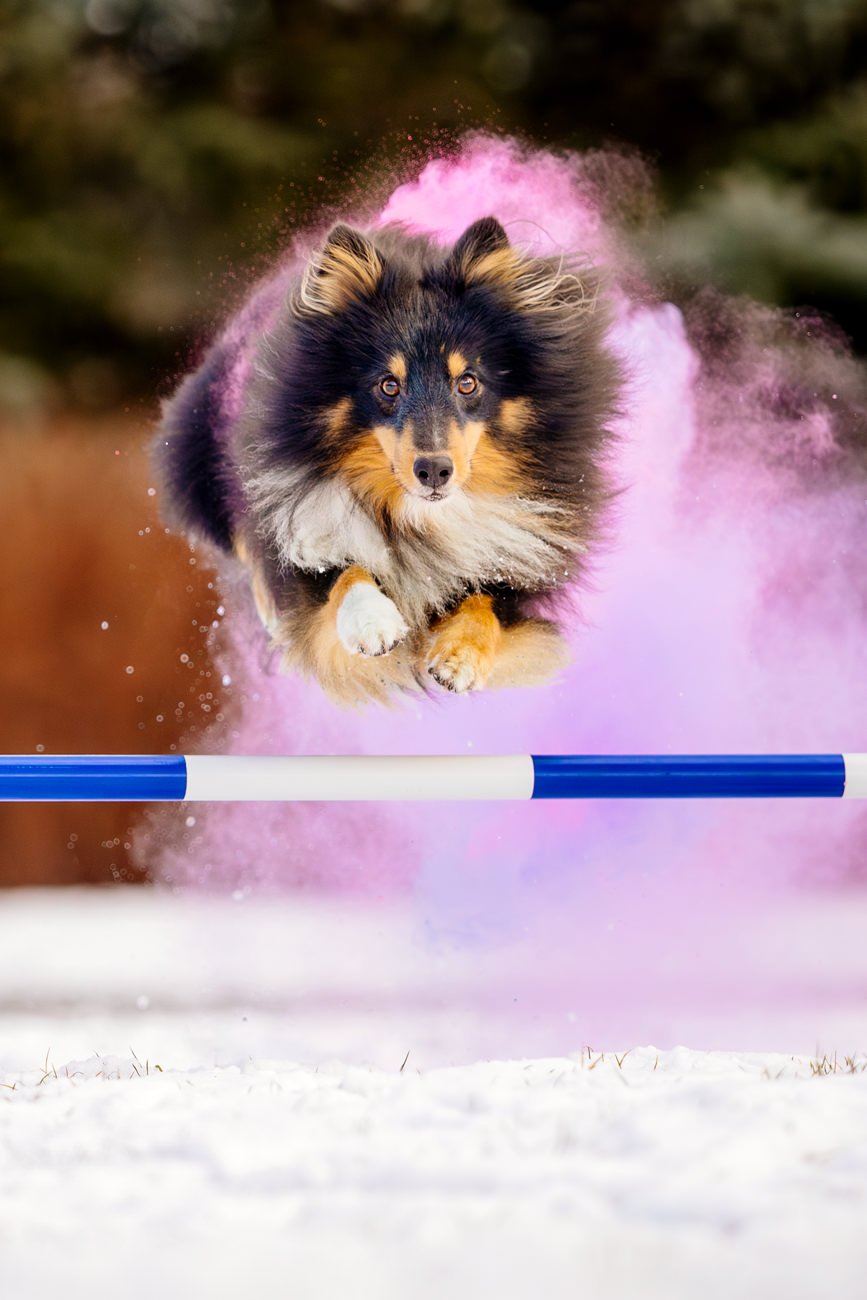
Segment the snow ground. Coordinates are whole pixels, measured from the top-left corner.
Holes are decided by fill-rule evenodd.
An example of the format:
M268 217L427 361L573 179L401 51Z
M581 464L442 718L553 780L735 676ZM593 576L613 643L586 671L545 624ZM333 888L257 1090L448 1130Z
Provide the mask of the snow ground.
M792 915L766 936L766 952L797 953L800 979L819 988L833 932L846 959L847 1002L833 983L801 1014L789 998L749 1008L688 1006L670 1016L659 1048L613 1039L586 1047L576 1016L537 998L532 1013L516 1010L513 991L528 982L527 954L425 951L408 910L396 905L365 910L324 900L181 898L155 891L7 893L0 907L0 1291L5 1300L56 1294L191 1297L438 1297L715 1297L864 1295L867 1262L867 961L856 940L864 931L865 904L810 901L809 941L796 950L804 919ZM637 988L633 1026L650 1023ZM762 1036L784 1050L742 1052ZM692 1034L693 1050L670 1045L684 1026ZM716 1042L734 1050L695 1050Z

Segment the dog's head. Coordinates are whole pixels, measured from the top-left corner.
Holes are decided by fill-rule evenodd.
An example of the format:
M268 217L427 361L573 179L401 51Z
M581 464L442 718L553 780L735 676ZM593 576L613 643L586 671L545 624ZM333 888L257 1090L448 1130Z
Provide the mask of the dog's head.
M488 216L470 226L451 249L446 250L394 228L365 233L338 224L312 258L292 299L292 407L282 422L318 469L339 474L358 498L390 520L419 520L457 494L525 495L561 491L582 479L588 447L575 446L576 423L595 449L608 410L612 373L599 344L601 333L592 282L557 259L528 258L511 245L501 223Z

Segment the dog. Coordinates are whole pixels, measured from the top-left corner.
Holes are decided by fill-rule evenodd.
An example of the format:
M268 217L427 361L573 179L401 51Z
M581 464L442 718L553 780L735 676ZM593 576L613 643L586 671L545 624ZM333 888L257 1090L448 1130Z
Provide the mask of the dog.
M155 449L170 520L245 565L260 616L286 667L310 673L342 705L389 700L398 692L441 688L455 692L542 683L558 672L568 657L559 625L564 596L582 576L612 495L604 467L622 378L606 342L607 318L595 275L563 259L532 257L515 248L494 216L475 221L449 249L395 226L365 231L337 224L298 269L283 270L264 281L164 407Z

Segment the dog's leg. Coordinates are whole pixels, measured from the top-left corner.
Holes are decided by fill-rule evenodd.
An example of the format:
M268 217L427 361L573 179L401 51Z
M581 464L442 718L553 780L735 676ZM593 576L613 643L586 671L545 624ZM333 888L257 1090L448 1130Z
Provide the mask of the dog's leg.
M537 686L548 682L566 667L570 658L568 645L555 626L541 619L528 619L503 628L499 651L487 682L488 689Z
M426 669L441 686L456 692L492 688L514 687L540 684L548 680L564 667L568 660L567 647L554 626L542 620L529 619L507 626L501 624L494 610L494 603L490 595L469 596L451 615L434 625L432 640L428 646Z
M371 575L359 566L351 566L328 585L327 577L297 572L289 577L267 569L267 561L254 557L251 549L240 540L235 547L236 555L248 571L257 612L270 637L272 648L281 652L284 667L312 674L331 697L343 705L359 705L371 699L386 703L394 691L419 688L413 667L417 646L402 645L410 630L396 605L380 589Z
M352 566L340 575L331 588L327 600L318 610L295 627L294 641L286 657L287 664L295 663L315 675L325 691L340 704L357 705L371 699L385 703L395 689L407 689L412 687L411 661L401 644L410 631L398 608L378 587L368 572L358 566Z
M453 613L436 623L432 629L433 637L428 647L426 669L442 687L458 693L485 687L495 662L504 631L494 611L492 596L477 593L466 598Z
M374 656L385 655L406 637L408 628L396 605L379 588L369 573L359 566L352 566L341 574L333 585L326 602L315 614L319 634L335 633L347 653ZM278 645L288 638L281 635L282 620L271 588L261 565L255 562L242 539L235 544L236 555L248 570L253 598L260 621ZM291 640L292 630L288 625L284 630Z
M328 607L334 617L337 636L347 653L375 656L389 653L407 636L409 629L399 610L392 600L383 593L369 574L359 566L351 566L337 579L329 596Z
M234 545L236 557L247 570L250 576L250 586L258 616L271 637L277 638L280 621L275 600L261 565L254 560L251 551L243 538L237 538Z
M395 690L413 689L412 656L401 643L410 631L398 608L378 587L369 573L358 566L352 566L341 574L333 584L324 603L294 618L291 627L286 629L284 664L311 673L330 696L343 705L359 705L371 699L386 703Z

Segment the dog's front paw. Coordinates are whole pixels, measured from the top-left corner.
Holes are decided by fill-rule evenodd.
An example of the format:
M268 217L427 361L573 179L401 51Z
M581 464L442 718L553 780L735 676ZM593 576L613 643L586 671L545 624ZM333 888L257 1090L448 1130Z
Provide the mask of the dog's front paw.
M491 666L486 656L482 655L472 647L465 646L461 648L448 650L432 659L428 662L428 673L445 689L458 693L483 688Z
M494 613L490 596L474 595L464 600L457 610L436 627L426 655L427 670L437 683L448 690L458 693L482 689L486 684L494 666L501 637L500 625Z
M447 690L458 693L483 689L493 665L493 657L487 649L458 638L452 638L446 635L435 639L428 654L428 671L438 684Z
M397 646L408 634L408 627L395 603L370 582L359 581L352 586L340 604L337 614L337 634L344 648L351 654L374 656L386 654Z

